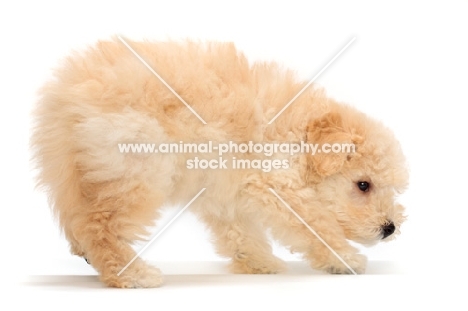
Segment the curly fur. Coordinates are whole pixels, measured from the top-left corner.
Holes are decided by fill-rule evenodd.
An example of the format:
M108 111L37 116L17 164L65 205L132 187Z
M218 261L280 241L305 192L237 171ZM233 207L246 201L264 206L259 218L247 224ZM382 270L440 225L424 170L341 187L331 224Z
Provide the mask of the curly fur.
M267 189L272 187L358 273L365 272L366 260L347 240L373 244L382 239L381 227L390 222L395 223L396 233L404 219L402 206L396 202L396 196L406 188L408 177L405 161L398 143L389 129L353 108L330 99L317 87L308 88L272 125L266 124L306 83L297 80L292 72L272 63L250 63L231 43L159 42L131 42L132 47L179 93L208 124L204 126L120 41L99 42L93 47L66 59L51 81L41 91L41 98L34 113L35 121L32 139L35 160L39 169L38 184L47 190L50 202L74 254L86 257L97 270L105 285L117 287L156 287L163 282L159 270L138 259L118 277L117 273L135 256L131 243L148 235L147 227L153 225L163 204L185 204L203 187L208 188L189 208L212 230L218 254L231 258L231 271L238 273L275 273L284 270L284 263L273 255L265 231L270 229L273 237L295 252L300 252L313 268L339 273L349 272ZM184 163L194 154L126 154L118 152L117 143L203 142L212 141L298 142L303 141L318 143L353 142L357 152L348 154L301 154L288 158L292 166L266 173L261 170L187 170ZM368 192L361 192L355 184L364 179L372 184ZM198 156L208 158L218 155L202 154Z

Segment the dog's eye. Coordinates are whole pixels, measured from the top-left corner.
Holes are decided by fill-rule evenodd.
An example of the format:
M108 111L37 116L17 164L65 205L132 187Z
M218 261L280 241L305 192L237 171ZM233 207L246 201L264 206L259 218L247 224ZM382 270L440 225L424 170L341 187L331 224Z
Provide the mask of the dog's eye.
M358 183L357 181L357 185L358 187L361 191L366 192L369 190L370 186L371 185L367 182L363 181L359 181Z

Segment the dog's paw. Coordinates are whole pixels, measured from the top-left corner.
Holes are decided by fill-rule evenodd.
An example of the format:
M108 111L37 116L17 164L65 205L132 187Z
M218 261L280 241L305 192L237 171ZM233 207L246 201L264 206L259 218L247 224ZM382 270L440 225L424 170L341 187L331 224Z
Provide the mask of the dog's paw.
M124 270L121 275L117 275L118 273L113 273L109 275L102 275L101 279L106 285L110 287L125 288L153 288L161 286L163 282L161 271L157 268L141 263L134 263Z
M342 256L343 261L350 267L353 269L356 274L362 274L365 272L367 264L367 259L364 255L355 253L357 254L346 255ZM353 272L344 264L336 257L332 264L327 265L324 270L331 274L353 274Z
M325 257L315 258L311 265L313 269L321 270L331 274L354 274L343 262L333 255ZM364 255L356 253L349 253L347 254L341 254L341 257L346 264L357 274L362 274L365 272L367 264L367 259Z
M237 274L274 274L282 272L286 270L286 265L283 261L276 257L272 257L267 259L259 260L260 259L251 258L243 254L237 254L235 260L234 258L229 267L230 271Z

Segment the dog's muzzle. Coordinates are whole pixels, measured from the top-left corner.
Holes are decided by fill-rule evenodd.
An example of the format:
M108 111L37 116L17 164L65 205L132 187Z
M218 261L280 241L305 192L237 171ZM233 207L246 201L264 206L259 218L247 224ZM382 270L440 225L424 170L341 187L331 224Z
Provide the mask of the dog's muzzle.
M386 224L381 227L382 235L382 239L384 239L393 234L395 230L395 226L393 222L391 222Z

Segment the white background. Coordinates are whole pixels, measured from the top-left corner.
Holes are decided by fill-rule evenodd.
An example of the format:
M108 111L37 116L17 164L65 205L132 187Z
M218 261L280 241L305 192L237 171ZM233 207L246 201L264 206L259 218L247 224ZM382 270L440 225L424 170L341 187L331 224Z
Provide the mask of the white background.
M14 5L1 3L0 8L0 91L1 140L2 250L2 269L11 282L4 282L6 290L48 302L49 307L89 301L78 298L84 293L95 299L106 297L105 305L134 306L131 299L150 301L155 309L163 303L183 306L178 293L189 295L187 299L221 309L247 306L244 297L255 298L256 304L283 306L300 305L309 308L330 303L396 308L405 298L416 306L429 303L466 305L459 296L462 285L455 285L456 280L465 281L467 257L466 252L466 183L468 151L466 147L467 123L466 119L468 72L468 6L466 1L423 2L395 1L379 4L369 1L348 2L342 1L303 2L295 1L274 2L156 1L150 2L74 1L66 2L42 1L34 2L16 1ZM409 160L411 171L411 185L400 201L407 206L408 219L396 241L363 250L371 261L393 261L403 267L404 276L361 276L356 279L330 278L317 285L314 279L298 283L250 284L246 282L230 286L194 284L182 290L168 286L149 292L134 291L130 294L97 288L86 290L75 284L56 288L68 301L53 300L54 294L50 287L32 286L11 287L27 275L48 274L90 274L94 271L68 253L68 247L52 218L45 195L33 189L33 176L29 159L30 112L36 99L36 91L50 76L50 70L73 49L79 50L101 39L108 39L117 33L131 39L191 39L232 41L251 59L276 60L295 70L306 80L311 78L354 36L357 41L316 81L326 88L330 96L352 104L393 128ZM219 260L209 243L209 235L188 213L177 221L142 256L150 261L208 261ZM296 258L277 248L278 254L288 260ZM212 296L222 298L221 306ZM32 299L21 300L32 304Z

